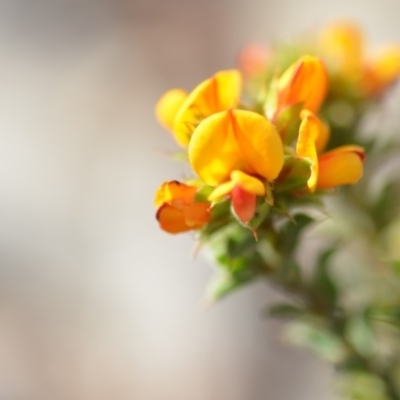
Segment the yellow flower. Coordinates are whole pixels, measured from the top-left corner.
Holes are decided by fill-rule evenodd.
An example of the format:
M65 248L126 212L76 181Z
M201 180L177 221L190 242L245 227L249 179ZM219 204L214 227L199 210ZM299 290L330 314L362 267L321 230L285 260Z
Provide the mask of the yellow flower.
M363 82L365 91L372 96L378 96L398 79L400 75L400 47L391 46L384 49L372 60L367 62L364 69Z
M178 233L202 228L210 219L210 203L206 202L194 202L197 191L197 187L184 184L177 181L172 181L168 182L164 182L157 190L154 201L157 208L156 217L161 228L170 233Z
M254 112L243 110L234 110L230 109L215 114L203 120L195 130L189 145L189 160L194 170L207 185L216 187L209 197L210 201L231 194L233 207L240 219L244 222L248 222L254 214L256 196L265 196L265 180L272 181L277 177L283 165L283 146L276 128L264 117Z
M236 70L219 71L212 77L202 82L189 94L179 89L174 89L166 93L159 101L156 106L156 116L162 125L171 130L175 138L180 145L184 147L188 146L193 131L200 122L205 118L215 113L234 107L238 106L241 89L242 80L240 72Z
M324 53L329 56L329 61L336 71L339 71L344 74L356 75L360 75L360 68L363 62L364 56L364 40L363 33L357 25L344 21L330 25L323 30L319 38L320 46Z
M322 52L326 57L333 71L346 80L357 84L363 93L369 96L375 96L379 95L399 78L400 74L400 46L390 46L380 52L376 57L370 58L366 56L364 36L359 27L354 24L346 22L340 22L332 25L326 28L322 33L320 37L320 47Z
M307 110L303 110L301 114L301 122L298 140L296 146L296 152L298 156L303 157L311 161L311 174L307 184L311 193L317 189L329 189L341 185L354 184L361 178L363 170L364 148L353 145L342 146L322 154L320 154L323 150L329 138L329 130L318 118L315 114Z
M278 115L285 109L295 104L303 103L303 108L315 112L319 109L326 95L328 86L328 77L327 72L323 63L319 58L307 55L302 57L296 62L287 68L280 78L273 82L272 90L272 94L267 105L267 115L271 120L275 120Z

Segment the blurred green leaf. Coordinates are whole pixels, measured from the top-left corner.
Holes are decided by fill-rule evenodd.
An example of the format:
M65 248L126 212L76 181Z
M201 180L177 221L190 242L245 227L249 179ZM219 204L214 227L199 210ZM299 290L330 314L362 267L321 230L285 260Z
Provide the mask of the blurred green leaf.
M278 246L281 254L289 257L293 254L296 248L299 243L299 238L304 229L310 225L314 220L313 218L305 214L300 213L293 216L292 219L289 219L284 223L279 232L279 241Z
M295 322L288 326L285 333L285 338L293 344L310 350L321 358L335 364L342 362L347 358L348 354L347 349L338 337L323 326L319 327L315 323L299 322Z
M372 374L364 372L353 372L340 375L336 382L336 390L343 400L391 400L391 398L387 395L384 382L378 377Z
M354 316L347 322L345 334L349 342L359 354L366 357L370 357L374 351L374 338L370 323L368 321L365 316Z
M316 265L312 279L311 285L312 289L312 294L314 297L314 302L320 305L321 309L332 308L336 304L338 297L338 290L329 272L329 265L332 257L335 253L336 249L334 248L330 248L320 253L320 254L317 260Z
M269 307L268 306L267 314L272 317L285 318L292 318L300 316L304 314L305 310L295 305L287 303L279 303L281 304L276 304Z
M399 208L400 187L398 182L388 182L384 187L377 198L375 202L370 205L369 211L372 218L375 224L377 231L379 231L393 221L393 217L397 212Z

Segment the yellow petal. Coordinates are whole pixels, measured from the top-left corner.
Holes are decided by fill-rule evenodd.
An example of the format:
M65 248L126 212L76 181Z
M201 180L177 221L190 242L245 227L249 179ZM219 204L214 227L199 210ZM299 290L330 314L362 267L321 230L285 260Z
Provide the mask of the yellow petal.
M173 127L173 134L180 145L184 146L188 145L193 131L201 120L213 114L238 105L240 95L242 80L240 72L236 70L228 70L217 73L213 77L202 82L191 92L182 105L177 113Z
M213 115L203 120L193 133L188 149L189 159L194 170L205 183L211 186L216 186L229 180L231 171L237 168L241 161L237 146L237 142L233 136L231 124L228 114L224 111Z
M216 187L213 191L208 197L209 202L210 201L214 201L230 194L235 185L235 183L231 181L228 181Z
M246 165L248 169L234 168L253 175L259 175L269 180L274 180L278 175L282 168L284 160L283 151L283 145L278 132L273 124L264 117L254 112L242 110L229 110L227 113L230 118L233 134L237 142L241 163L238 165Z
M341 185L354 184L362 177L363 169L364 149L358 146L343 146L326 153L319 157L319 171L317 187L321 189L326 189L335 187Z
M193 134L189 147L189 159L194 170L205 183L211 186L216 186L229 180L232 171L239 170L251 175L260 175L269 180L275 179L283 165L283 146L276 128L264 117L254 112L242 110L228 110L213 115L202 121Z
M164 94L159 100L156 105L155 110L155 114L158 121L168 130L172 131L173 126L176 115L183 103L187 97L187 93L180 89L172 89Z
M296 153L301 157L306 158L311 161L311 175L307 182L308 187L312 193L314 192L316 187L318 174L318 159L317 155L316 142L319 135L321 127L320 122L316 116L307 110L301 114L302 120L299 130L299 135L296 147Z
M238 170L234 170L230 176L231 180L220 185L209 195L208 200L213 201L220 198L230 194L235 186L238 185L247 192L253 194L257 196L263 196L265 193L265 185L259 179L244 173Z
M254 177L244 173L238 170L236 170L231 173L231 179L234 184L239 186L247 192L253 194L257 196L263 196L265 193L265 184L258 179Z
M279 108L281 109L297 103L304 103L304 108L314 112L318 110L322 103L327 92L328 84L328 76L324 65L319 58L307 55L301 58L287 69L279 79L278 83L279 101Z

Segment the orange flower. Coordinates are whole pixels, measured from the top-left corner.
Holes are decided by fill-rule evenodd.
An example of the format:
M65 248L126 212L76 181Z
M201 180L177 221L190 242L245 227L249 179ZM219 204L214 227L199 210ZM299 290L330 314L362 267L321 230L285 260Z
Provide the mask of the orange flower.
M324 65L320 59L312 56L306 55L293 64L273 83L271 96L267 105L267 115L269 119L274 120L285 109L295 104L303 103L303 108L315 112L319 109L326 95L328 86L328 76Z
M194 132L189 147L189 159L194 170L207 185L216 187L209 197L210 202L230 194L233 207L240 220L246 223L249 222L255 212L256 196L266 195L265 180L275 180L283 165L283 146L276 128L264 117L254 112L242 110L227 110L213 115L202 121Z
M205 118L213 114L238 105L241 88L242 80L240 72L236 70L219 71L212 77L202 82L189 94L179 89L174 89L166 93L159 101L156 106L156 116L162 125L171 130L175 138L180 145L184 147L188 146L193 131L200 122Z
M270 52L269 48L264 45L253 43L255 44L250 44L242 48L238 56L238 62L239 68L245 76L249 76L263 72L267 67L270 57Z
M333 188L340 185L354 184L361 178L363 170L364 148L353 145L342 146L322 154L320 154L323 150L327 142L329 135L329 129L311 112L305 109L301 114L302 121L300 126L298 139L296 147L296 153L301 157L308 159L311 163L311 174L307 184L311 193L317 189L326 189Z
M158 189L155 196L155 204L157 208L156 217L161 228L166 231L173 234L202 228L210 219L210 203L204 202L194 202L197 191L197 187L184 184L177 181L170 181L162 184Z

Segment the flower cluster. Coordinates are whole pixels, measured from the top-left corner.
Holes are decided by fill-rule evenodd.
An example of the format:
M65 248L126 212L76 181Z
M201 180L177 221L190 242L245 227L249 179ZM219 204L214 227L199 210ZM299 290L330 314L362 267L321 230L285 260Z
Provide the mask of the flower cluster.
M354 137L353 133L338 131L330 138L330 125L346 123L331 118L330 108L341 107L350 105L355 110L362 103L381 96L396 80L400 73L400 50L392 46L371 60L365 53L363 36L357 27L347 23L339 23L326 28L309 49L288 64L287 49L273 51L264 46L251 45L240 53L238 69L221 71L202 82L189 93L181 89L173 89L164 94L157 103L155 112L158 120L170 132L186 154L194 173L194 178L187 182L164 182L156 193L157 218L161 228L171 233L203 229L215 221L213 210L222 203L231 205L222 209L234 216L239 223L253 230L262 224L261 210L268 208L268 213L288 214L287 203L312 202L327 190L343 185L355 184L363 175L364 148L348 142Z
M170 130L179 145L186 149L191 167L198 178L190 183L164 182L158 190L156 196L157 218L161 228L171 233L176 233L201 228L212 220L212 209L215 204L225 201L230 202L233 214L244 225L249 227L259 208L266 202L273 208L275 194L297 197L342 185L356 183L362 175L364 152L362 148L354 145L343 146L329 151L324 151L329 139L329 127L316 115L327 93L329 82L324 62L319 57L304 55L269 83L267 93L260 107L249 107L240 102L243 78L239 70L220 71L200 84L189 94L180 89L173 89L162 96L156 107L156 115L161 124Z

